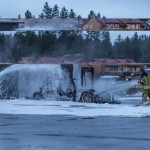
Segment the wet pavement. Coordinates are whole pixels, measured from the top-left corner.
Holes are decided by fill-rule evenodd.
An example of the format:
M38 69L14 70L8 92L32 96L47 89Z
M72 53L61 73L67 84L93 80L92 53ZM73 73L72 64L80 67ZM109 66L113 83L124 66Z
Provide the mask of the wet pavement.
M139 118L119 117L78 117L74 116L52 115L12 115L0 114L0 150L92 150L125 150L134 149L139 150L143 149L145 150L149 149L150 145L150 118L148 117Z

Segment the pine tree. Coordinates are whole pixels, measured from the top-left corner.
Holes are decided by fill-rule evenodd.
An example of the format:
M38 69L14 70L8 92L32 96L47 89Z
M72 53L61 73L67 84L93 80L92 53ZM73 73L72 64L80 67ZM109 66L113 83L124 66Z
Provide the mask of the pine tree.
M96 18L96 15L93 10L91 10L89 16L88 14L88 18Z
M50 19L51 18L53 17L52 13L52 9L49 5L47 1L44 5L44 10L43 8L44 15L45 17Z
M124 54L123 52L124 55L124 58L133 58L131 57L132 55L131 43L131 39L127 36L123 41L123 45L122 46Z
M39 18L43 18L42 19L45 17L43 11L39 16Z
M101 17L100 13L99 12L96 16L97 19L100 19Z
M104 56L102 57L106 57L111 58L112 56L112 45L110 39L110 35L108 31L103 31L102 34L102 48Z
M76 13L72 10L74 9L71 9L69 14L69 18L76 18Z
M142 62L146 63L150 63L150 58L149 60L150 56L150 37L149 37L145 35L145 37L144 35L142 39L140 39L141 41L140 40L140 45L141 57L139 61Z
M82 18L81 15L78 15L77 18L80 19Z
M19 13L18 18L19 19L21 19L21 15Z
M121 35L119 34L115 42L114 43L114 56L115 58L122 57L123 57L122 43L123 40L122 39Z
M56 5L55 5L52 11L52 14L53 18L59 18L59 7Z
M30 19L28 18L33 18L32 14L28 9L25 13L25 18Z
M132 58L136 61L134 62L138 62L140 60L141 56L140 47L139 38L137 32L133 35L131 42L132 54Z
M68 10L64 7L63 7L60 13L60 18L63 19L68 18Z

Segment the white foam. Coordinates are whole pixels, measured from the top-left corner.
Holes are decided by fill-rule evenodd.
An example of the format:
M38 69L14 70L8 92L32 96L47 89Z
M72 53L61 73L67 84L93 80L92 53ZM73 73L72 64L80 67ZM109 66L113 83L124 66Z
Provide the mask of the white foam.
M39 101L35 100L30 100L20 99L18 100L1 100L0 103L0 113L7 114L33 114L52 115L66 115L85 116L114 116L133 117L138 117L149 116L150 114L150 108L148 105L147 107L141 106L135 107L129 104L121 104L117 105L107 104L79 103L80 102L62 101L49 101L43 100Z

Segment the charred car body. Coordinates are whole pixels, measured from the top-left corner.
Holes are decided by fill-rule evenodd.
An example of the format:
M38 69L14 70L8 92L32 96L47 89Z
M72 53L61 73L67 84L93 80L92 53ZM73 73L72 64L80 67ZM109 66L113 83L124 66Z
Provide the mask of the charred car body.
M97 92L99 91L94 90L94 88L88 89L87 88L85 89L82 88L84 86L86 86L86 75L87 73L90 77L92 87L93 87L94 73L94 69L91 67L82 67L80 73L81 75L81 89L78 89L76 80L72 77L74 77L73 72L73 65L63 65L62 67L65 71L69 73L70 86L65 90L60 86L55 90L48 90L40 87L39 91L33 93L32 99L47 99L47 97L54 97L58 100L70 100L79 102L94 103L98 103L102 104L106 103L113 104L120 104L120 102L119 101L114 99L113 95L105 91Z

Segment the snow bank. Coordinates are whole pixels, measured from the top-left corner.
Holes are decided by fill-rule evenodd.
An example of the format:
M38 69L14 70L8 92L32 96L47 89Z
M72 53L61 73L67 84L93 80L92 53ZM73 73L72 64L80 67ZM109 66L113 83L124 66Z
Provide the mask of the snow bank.
M136 117L149 116L150 114L150 106L139 106L137 107L127 104L114 105L108 104L96 104L84 103L65 101L44 101L30 100L20 99L18 100L1 100L0 103L0 113L7 114L33 114L52 115L66 115L85 116L117 116L132 117Z

